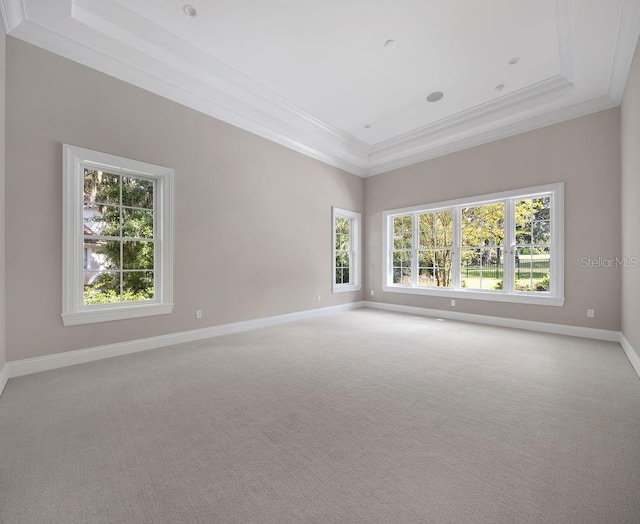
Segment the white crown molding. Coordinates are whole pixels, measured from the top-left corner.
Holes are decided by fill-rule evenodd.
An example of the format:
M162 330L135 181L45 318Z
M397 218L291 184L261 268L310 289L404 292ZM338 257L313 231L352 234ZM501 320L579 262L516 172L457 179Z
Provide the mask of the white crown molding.
M368 169L364 177L379 175L390 171L460 151L541 128L618 106L607 95L589 101L563 108L554 110L542 115L511 124L500 125L493 129L475 134L436 147L432 147L411 155L402 157L389 162L382 162Z
M187 75L204 83L215 90L211 97L217 101L223 99L228 109L233 109L239 101L259 110L265 115L275 118L276 122L291 126L298 132L303 132L323 142L340 145L340 153L351 155L361 160L366 160L368 145L352 136L329 125L308 114L275 93L220 61L211 55L160 27L122 5L112 0L73 0L71 18L169 67L182 78ZM228 95L226 101L220 94ZM143 40L139 34L145 35Z
M610 97L619 105L622 101L628 75L640 36L640 1L636 0L625 0L621 13L615 52L613 59L611 72L609 80L608 91Z
M446 118L373 145L370 149L369 159L374 164L383 161L387 163L401 157L407 158L418 150L424 150L426 145L435 143L447 137L453 137L458 133L483 126L500 119L507 113L520 112L570 96L573 92L575 24L575 9L574 0L556 0L556 23L558 35L558 48L561 70L559 74L498 98L471 108ZM379 169L375 167L367 172L371 174Z
M26 19L26 12L23 0L0 0L0 14L2 17L5 33L8 34L14 30L18 26Z
M407 156L426 143L432 143L465 127L481 126L510 110L524 111L533 107L571 94L573 85L569 79L573 76L574 0L557 0L557 21L561 74L500 98L371 147L349 135L327 125L206 53L152 23L113 0L73 0L72 15L74 19L174 68L182 73L204 78L209 86L214 87L235 99L239 97L268 116L276 113L281 120L258 133L290 147L296 142L294 148L328 160L335 165L337 158L344 158L345 153L353 155L350 159L351 166L339 165L362 176L379 160L390 161L396 156ZM310 144L309 140L300 141L291 139L295 132L284 136L279 130L284 122L293 125L298 132L306 132L325 142L337 141L343 149L331 155L321 154L324 148L307 145L301 149L302 144ZM228 101L223 106L231 110L234 101ZM214 97L219 104L222 98L219 93ZM145 34L144 40L140 39L139 34Z
M376 144L371 147L370 160L374 163L378 160L383 160L398 156L403 156L410 152L427 144L433 143L469 129L486 125L515 111L519 112L534 108L542 103L549 103L573 93L573 84L561 75L560 74L517 91L469 109L439 121Z
M8 374L8 378L12 378L113 357L190 342L282 324L349 310L357 309L362 307L361 301L339 305L244 321L194 330L180 332L119 343L77 350L8 362L2 370Z
M305 140L305 136L290 129L288 135L272 119L247 106L240 108L231 108L224 103L229 96L219 92L217 97L212 97L210 90L206 96L202 94L203 88L196 91L169 81L168 76L142 70L134 63L130 63L90 47L83 42L72 40L66 35L62 35L30 20L25 20L12 32L12 36L50 51L63 57L124 81L135 86L164 97L279 144L330 165L362 177L366 173L362 162L354 163L344 158L348 156L342 153L333 154L326 151L326 147L314 146L311 139Z
M622 332L620 334L620 342L623 349L632 366L639 378L640 378L640 354L633 348L628 340Z
M621 99L640 28L640 0L625 0L608 90L609 95L575 103L573 92L576 0L556 0L557 31L560 74L494 100L372 146L313 117L259 84L113 0L71 0L72 16L61 25L48 27L29 17L28 0L0 0L0 10L8 34L167 98L330 165L362 177L371 176L419 162L618 105ZM524 121L513 124L518 116L525 117Z

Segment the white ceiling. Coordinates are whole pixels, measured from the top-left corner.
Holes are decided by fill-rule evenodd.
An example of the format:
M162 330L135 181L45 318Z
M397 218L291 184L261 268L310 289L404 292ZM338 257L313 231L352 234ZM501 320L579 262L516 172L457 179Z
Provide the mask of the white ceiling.
M640 0L381 0L26 0L0 0L0 8L7 33L233 124L363 177L618 105L640 32ZM433 104L426 101L428 93L442 91L445 98ZM182 10L187 1L197 9L197 17L188 17ZM383 44L392 38L396 44L389 49ZM520 57L518 64L508 64L513 57Z

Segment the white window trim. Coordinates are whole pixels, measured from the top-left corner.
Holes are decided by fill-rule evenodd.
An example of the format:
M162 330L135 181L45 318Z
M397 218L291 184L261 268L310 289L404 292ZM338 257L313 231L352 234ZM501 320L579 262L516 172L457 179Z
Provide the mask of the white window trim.
M556 306L563 306L565 301L564 292L564 182L501 192L391 210L383 212L382 221L383 241L382 280L384 292L491 301ZM460 210L463 206L487 204L520 197L530 198L543 194L552 194L551 215L552 250L551 269L552 278L549 292L528 292L509 290L484 291L480 290L469 290L460 286L459 278L454 280L452 288L422 287L391 284L392 278L391 244L393 240L393 217L413 213L428 212L454 208L454 253L453 264L459 267L459 253L457 247L460 242L459 236ZM505 225L505 239L512 239L511 223ZM513 245L504 245L505 250L513 251ZM510 212L510 206L506 206L505 213ZM413 275L417 268L412 268Z
M361 288L361 214L353 211L332 207L332 293L359 291ZM335 225L336 218L344 218L352 220L351 242L352 248L352 267L350 267L350 277L353 281L349 283L336 284L336 267L335 262L336 258L335 239L336 234Z
M174 173L172 169L65 144L63 144L63 274L62 319L65 326L135 318L172 313L173 308L173 179ZM84 167L98 167L115 173L157 180L154 196L155 257L156 262L155 275L154 299L149 301L85 306L83 302L83 223Z

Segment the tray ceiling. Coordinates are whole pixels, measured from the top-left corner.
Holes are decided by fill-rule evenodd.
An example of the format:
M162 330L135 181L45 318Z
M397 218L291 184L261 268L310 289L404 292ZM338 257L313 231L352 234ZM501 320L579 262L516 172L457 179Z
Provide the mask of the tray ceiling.
M197 14L189 17L180 0L0 0L6 33L193 108L358 175L368 176L543 126L619 105L640 30L640 0L455 0L397 0L393 1L343 0L304 1L296 0L189 0ZM439 102L426 100L432 93L443 93Z

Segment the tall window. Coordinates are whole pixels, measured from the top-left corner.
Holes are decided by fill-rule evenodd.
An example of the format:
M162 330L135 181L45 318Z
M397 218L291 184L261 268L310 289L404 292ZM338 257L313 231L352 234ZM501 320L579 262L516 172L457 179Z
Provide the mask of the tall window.
M345 210L333 207L332 211L333 229L333 292L358 291L360 287L360 214L355 212Z
M504 269L505 202L494 203L471 207L462 207L461 212L461 233L460 262L461 286L472 289L494 290L502 278Z
M64 238L63 261L64 268L63 323L70 325L168 313L172 311L171 294L172 225L171 212L172 170L148 164L71 146L64 146Z
M412 264L413 242L413 215L406 215L393 218L393 284L408 285L412 282Z
M513 276L515 289L521 291L545 291L549 290L551 275L549 269L549 261L552 255L551 248L551 196L539 197L515 201L515 270Z
M453 214L451 209L418 214L418 235L419 239L418 254L418 286L431 287L435 286L449 288L452 284L453 228Z
M386 250L383 286L384 291L490 300L557 305L563 305L563 184L543 186L384 212Z

